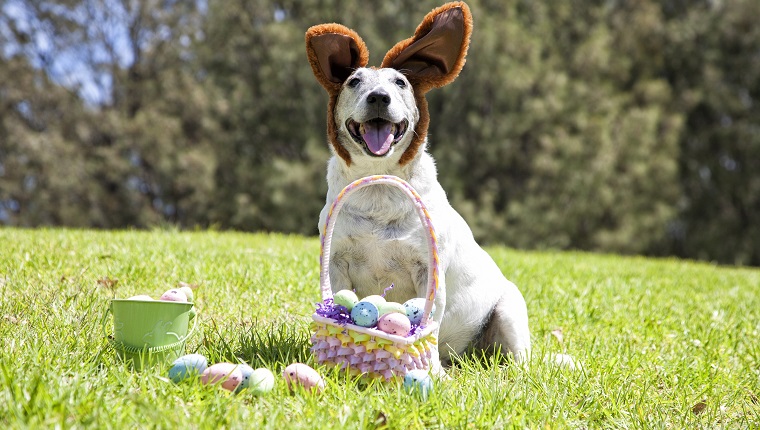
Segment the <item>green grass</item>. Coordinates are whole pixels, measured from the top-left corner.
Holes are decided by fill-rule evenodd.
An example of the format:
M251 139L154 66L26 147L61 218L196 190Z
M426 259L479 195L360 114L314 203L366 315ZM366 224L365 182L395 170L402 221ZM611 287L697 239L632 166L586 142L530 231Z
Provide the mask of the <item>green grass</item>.
M394 428L759 428L760 420L760 270L723 267L691 262L572 253L536 253L497 248L488 249L506 275L520 286L529 306L535 359L525 367L474 357L465 357L450 371L451 381L437 381L435 393L423 403L394 386L358 383L328 369L320 369L329 386L322 396L288 392L279 375L285 365L301 360L314 365L308 353L309 317L318 298L318 240L293 236L206 232L114 232L0 229L0 428L373 428L384 425ZM201 285L196 294L200 331L189 343L188 351L204 354L213 362L243 359L254 367L267 367L279 377L274 392L259 398L245 391L237 396L195 383L172 384L166 377L166 365L136 373L117 360L106 340L102 320L110 298L144 294L157 296L180 281ZM540 357L565 351L584 364L583 370L573 372L547 363Z

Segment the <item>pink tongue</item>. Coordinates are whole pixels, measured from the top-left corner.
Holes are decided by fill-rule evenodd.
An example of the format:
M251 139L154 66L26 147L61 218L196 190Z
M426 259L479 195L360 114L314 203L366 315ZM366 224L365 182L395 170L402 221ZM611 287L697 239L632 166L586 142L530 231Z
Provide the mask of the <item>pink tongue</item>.
M365 123L364 126L365 131L362 137L371 152L376 155L383 155L388 152L393 141L394 136L391 131L392 127L391 122L385 122L381 123Z

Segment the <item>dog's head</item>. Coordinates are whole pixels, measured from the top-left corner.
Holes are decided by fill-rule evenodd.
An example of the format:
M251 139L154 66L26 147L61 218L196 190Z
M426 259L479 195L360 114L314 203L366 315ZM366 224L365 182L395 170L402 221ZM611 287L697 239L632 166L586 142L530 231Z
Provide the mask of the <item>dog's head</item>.
M445 4L426 15L412 37L398 43L386 53L380 68L367 68L369 54L365 44L355 31L338 24L324 24L312 27L306 33L307 54L315 76L328 93L328 137L333 150L347 165L363 160L374 161L378 159L391 160L403 165L415 158L426 138L429 120L425 95L430 89L444 86L456 78L463 67L472 29L472 18L468 7L463 1Z

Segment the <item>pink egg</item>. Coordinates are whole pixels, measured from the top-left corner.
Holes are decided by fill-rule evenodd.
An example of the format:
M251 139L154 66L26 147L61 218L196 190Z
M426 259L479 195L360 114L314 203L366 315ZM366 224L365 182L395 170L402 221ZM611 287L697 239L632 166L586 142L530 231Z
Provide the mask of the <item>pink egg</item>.
M411 322L407 316L399 313L393 312L381 316L377 324L377 328L386 333L406 337L411 329Z
M221 387L229 391L233 391L240 385L243 380L242 372L237 364L227 363L217 363L207 368L201 375L201 382L206 385L220 383Z
M321 393L325 387L325 383L324 381L317 371L305 364L299 363L295 363L286 367L283 372L283 376L290 390L294 390L299 385L307 390L314 391Z
M185 293L179 289L171 289L162 294L159 300L165 301L184 302L188 302L187 297Z

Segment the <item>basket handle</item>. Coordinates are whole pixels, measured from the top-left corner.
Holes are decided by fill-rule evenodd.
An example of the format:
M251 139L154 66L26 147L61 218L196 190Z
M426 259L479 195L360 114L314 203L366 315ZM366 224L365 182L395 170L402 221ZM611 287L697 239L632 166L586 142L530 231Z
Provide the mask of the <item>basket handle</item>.
M327 216L324 232L321 240L320 261L320 288L323 301L333 297L330 281L329 269L332 235L338 215L348 196L358 190L367 186L381 184L393 186L403 191L414 204L421 222L426 227L425 231L428 241L428 287L426 295L426 303L423 318L420 324L424 326L428 321L439 284L439 261L437 239L430 215L420 196L410 184L398 177L389 175L375 175L359 179L346 186L338 195L333 203Z

